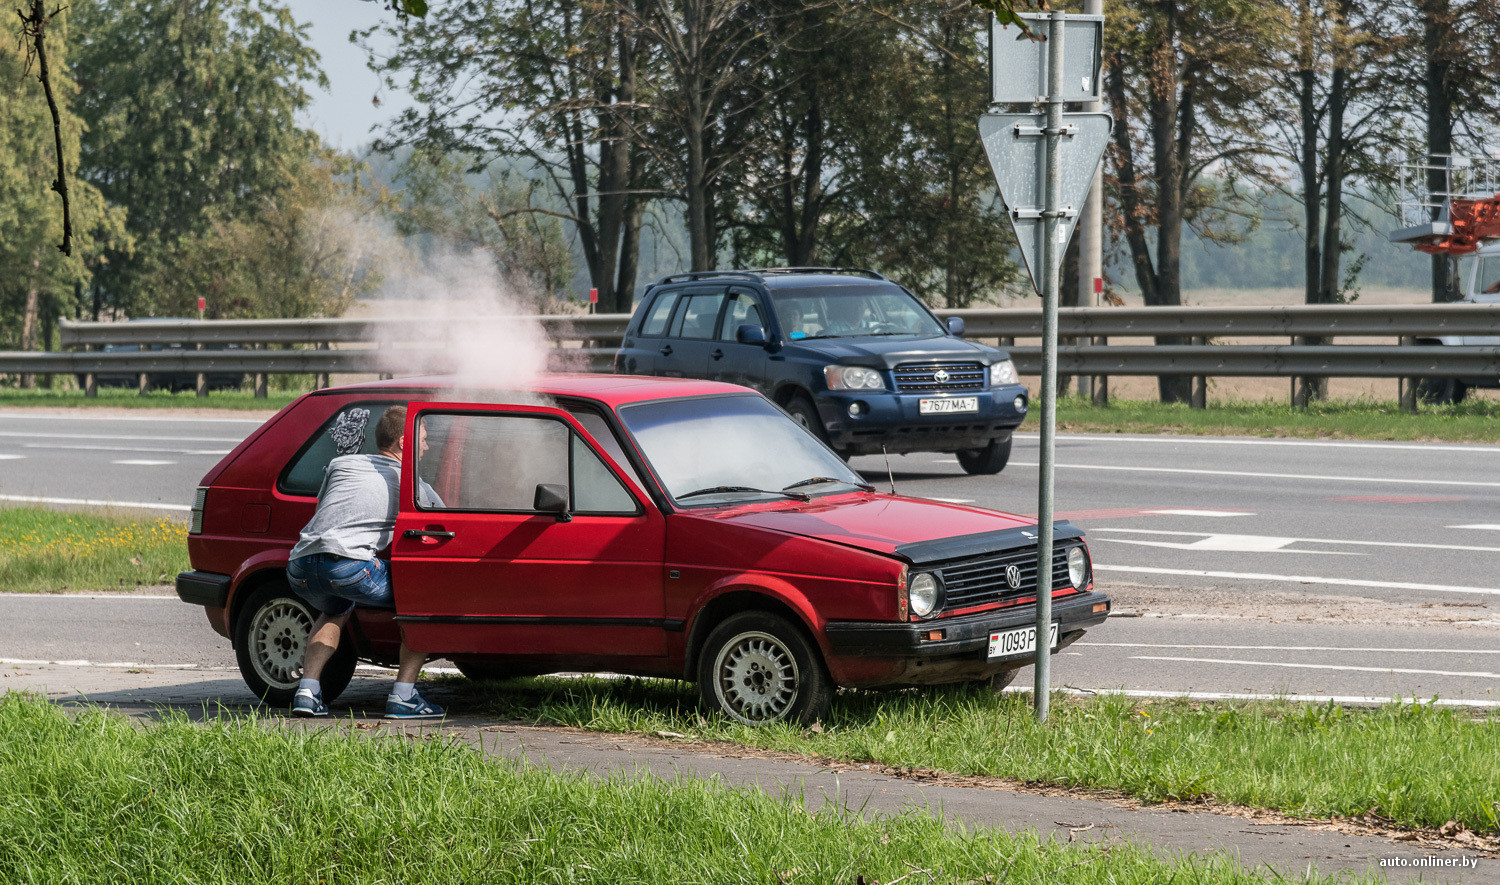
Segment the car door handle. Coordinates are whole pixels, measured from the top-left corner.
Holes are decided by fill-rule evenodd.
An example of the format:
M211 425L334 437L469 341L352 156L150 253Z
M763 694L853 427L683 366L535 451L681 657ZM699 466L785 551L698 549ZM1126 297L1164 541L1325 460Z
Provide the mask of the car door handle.
M673 351L672 347L668 344L661 347L659 352L664 356L670 356Z
M716 348L711 354L712 358L716 360L722 359L724 352L720 349Z
M420 538L451 539L455 537L455 533L451 531L426 529L428 530L407 529L403 534L407 538L416 539Z

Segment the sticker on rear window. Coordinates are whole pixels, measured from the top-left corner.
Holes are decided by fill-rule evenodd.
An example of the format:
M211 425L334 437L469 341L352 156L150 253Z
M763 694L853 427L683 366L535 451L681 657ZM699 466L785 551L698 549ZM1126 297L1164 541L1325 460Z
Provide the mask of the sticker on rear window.
M370 410L366 408L352 408L340 413L328 431L334 442L338 455L356 454L361 446L370 417Z

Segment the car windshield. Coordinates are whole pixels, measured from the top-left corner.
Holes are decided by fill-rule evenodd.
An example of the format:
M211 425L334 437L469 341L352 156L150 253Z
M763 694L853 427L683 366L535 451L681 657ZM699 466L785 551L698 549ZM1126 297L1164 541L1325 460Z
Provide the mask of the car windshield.
M691 505L717 505L767 499L804 499L809 495L844 493L855 487L867 488L859 476L808 432L770 402L756 395L734 395L644 403L620 408L620 416L670 496ZM820 482L803 484L815 478Z
M946 330L913 296L894 284L884 283L875 285L841 286L773 290L775 308L784 336L789 340L847 337L886 336L934 337L946 334Z

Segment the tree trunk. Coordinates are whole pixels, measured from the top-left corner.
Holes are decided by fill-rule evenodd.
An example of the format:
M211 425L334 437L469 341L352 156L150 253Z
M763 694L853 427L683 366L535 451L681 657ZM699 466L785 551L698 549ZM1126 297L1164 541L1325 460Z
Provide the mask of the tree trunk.
M618 313L631 313L634 306L634 294L639 266L639 255L645 205L645 200L635 196L627 202L624 217L618 276L614 290L614 302L606 309Z
M1150 84L1149 124L1153 142L1154 174L1158 197L1157 277L1154 306L1175 306L1181 304L1181 241L1183 221L1183 195L1187 140L1182 136L1191 129L1191 121L1183 119L1178 90L1180 75L1176 44L1177 8L1174 0L1163 4L1165 22ZM1191 395L1190 375L1165 375L1158 378L1161 402L1189 402ZM1178 336L1162 336L1155 339L1158 345L1179 345L1182 341Z
M37 333L40 296L40 260L34 259L32 265L33 275L27 287L22 322L20 349L24 352L37 350ZM20 377L20 388L29 390L35 386L35 376L31 373L22 373Z
M1445 57L1445 47L1451 38L1452 18L1449 0L1422 0L1418 7L1423 20L1424 46L1427 61L1426 82L1427 138L1428 162L1435 166L1444 165L1452 150L1453 85L1450 81L1451 62ZM1432 299L1435 303L1457 300L1449 257L1445 255L1432 255L1431 263ZM1442 169L1429 171L1427 188L1431 194L1447 190L1447 177Z

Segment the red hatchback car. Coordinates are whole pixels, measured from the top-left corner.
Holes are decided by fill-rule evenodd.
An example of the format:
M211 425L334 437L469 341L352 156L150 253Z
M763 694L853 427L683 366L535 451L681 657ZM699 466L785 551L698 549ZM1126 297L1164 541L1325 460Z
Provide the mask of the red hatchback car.
M257 430L207 474L196 493L188 542L193 570L177 576L179 597L204 608L212 628L232 640L245 681L266 703L285 705L295 689L313 613L284 580L288 554L314 509L325 466L337 454L374 451L373 428L386 407L408 405L399 517L390 556L395 609L359 609L321 682L330 701L347 685L358 659L393 666L400 643L451 660L474 679L593 669L696 681L705 705L748 724L819 719L837 688L983 681L1003 687L1035 652L1035 522L1005 513L876 492L827 447L759 393L724 383L621 376L548 376L526 392L458 388L448 377L382 381L321 390L295 401ZM1110 600L1094 591L1087 545L1077 528L1059 522L1053 559L1053 646L1063 648L1106 619Z

